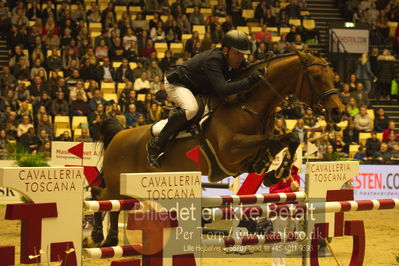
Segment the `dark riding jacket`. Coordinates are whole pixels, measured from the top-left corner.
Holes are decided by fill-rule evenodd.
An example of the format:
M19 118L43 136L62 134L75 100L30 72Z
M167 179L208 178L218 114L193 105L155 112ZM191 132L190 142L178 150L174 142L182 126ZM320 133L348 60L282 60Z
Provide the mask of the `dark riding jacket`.
M248 79L243 79L238 81L230 82L230 80L237 71L237 70L230 71L227 61L220 48L215 48L213 49L207 50L195 56L191 59L179 65L177 65L167 72L166 77L169 83L186 87L195 94L211 94L215 92L222 97L228 96L249 89L251 84ZM241 64L240 69L244 68L248 64L246 61Z

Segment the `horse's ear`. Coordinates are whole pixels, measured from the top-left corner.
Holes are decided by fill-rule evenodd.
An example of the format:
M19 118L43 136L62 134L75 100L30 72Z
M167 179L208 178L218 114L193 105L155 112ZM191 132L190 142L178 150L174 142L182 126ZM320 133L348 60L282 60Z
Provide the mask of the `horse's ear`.
M303 64L307 65L311 64L314 60L313 56L309 53L301 52L298 51L296 52L298 56Z

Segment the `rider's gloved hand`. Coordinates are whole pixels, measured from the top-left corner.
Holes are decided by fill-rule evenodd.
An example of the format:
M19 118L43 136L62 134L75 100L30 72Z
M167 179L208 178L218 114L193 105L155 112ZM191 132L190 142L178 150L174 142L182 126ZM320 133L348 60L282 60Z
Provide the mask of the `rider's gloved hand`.
M259 81L260 81L262 76L264 75L266 71L265 68L260 68L255 71L255 72L250 75L248 79L250 87L251 87Z

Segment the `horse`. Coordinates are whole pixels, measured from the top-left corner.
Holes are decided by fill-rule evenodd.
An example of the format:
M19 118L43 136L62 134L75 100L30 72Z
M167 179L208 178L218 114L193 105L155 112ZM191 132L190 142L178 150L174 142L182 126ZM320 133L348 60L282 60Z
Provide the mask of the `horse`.
M308 53L297 52L272 57L253 66L238 75L235 79L240 79L248 76L259 68L267 69L261 80L249 91L244 95L240 95L240 101L231 103L219 103L212 112L203 133L221 171L216 175L210 172L212 168L206 155L201 151L200 164L202 174L210 176L210 182L217 182L228 176L235 176L244 172L251 172L263 173L267 171L275 155L287 146L288 148L280 168L266 174L264 183L270 185L277 182L282 178L288 178L296 149L300 143L297 133L290 133L276 137L272 134L275 121L274 109L287 95L294 95L301 101L311 106L323 107L329 120L338 123L344 112L344 107L339 98L333 82L333 72L326 60ZM105 149L103 162L102 175L106 187L93 189L92 193L94 200L119 199L127 199L120 192L120 173L189 171L197 171L199 166L184 155L199 144L198 138L188 138L171 140L168 147L160 168L151 168L146 155L146 145L151 137L151 124L129 129L122 130L121 126L111 121L106 121L101 130ZM110 229L103 246L113 246L118 244L118 218L119 212L111 212L110 217ZM92 234L93 243L101 243L104 239L102 228L101 214L95 214L95 224Z

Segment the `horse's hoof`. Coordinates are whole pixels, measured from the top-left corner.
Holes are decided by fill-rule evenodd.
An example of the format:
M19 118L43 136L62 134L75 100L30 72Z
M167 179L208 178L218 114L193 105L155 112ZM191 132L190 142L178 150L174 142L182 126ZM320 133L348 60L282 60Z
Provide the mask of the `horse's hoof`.
M102 247L106 247L117 246L118 244L118 233L116 232L117 233L110 231L109 232L105 241L102 245Z
M265 174L264 178L263 179L263 184L268 187L273 186L271 185L277 184L280 180L275 177L276 171L274 170L271 171Z
M101 243L104 239L104 237L102 229L98 228L100 229L93 228L91 235L91 237L94 243Z

